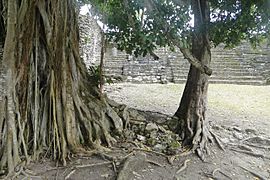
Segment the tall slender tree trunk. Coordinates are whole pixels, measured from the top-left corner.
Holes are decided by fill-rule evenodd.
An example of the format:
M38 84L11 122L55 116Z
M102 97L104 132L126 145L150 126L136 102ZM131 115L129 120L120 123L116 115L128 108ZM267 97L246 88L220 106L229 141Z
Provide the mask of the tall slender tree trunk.
M182 98L180 104L179 108L175 114L180 120L178 130L181 134L184 141L184 145L190 146L192 150L196 151L201 158L204 158L204 152L207 151L207 144L211 136L208 129L208 122L206 118L207 102L207 98L208 82L209 76L202 72L191 64L190 68L187 81ZM206 66L209 66L211 60L211 56L209 40L207 29L207 24L209 21L209 8L207 0L192 0L192 8L194 15L194 27L195 31L193 35L192 48L192 54Z
M100 60L100 64L99 68L101 69L99 71L100 75L99 73L100 77L100 86L99 84L100 93L103 94L104 84L105 84L104 69L104 62L105 58L104 58L106 50L106 41L105 34L102 30L101 37L101 45Z
M100 94L98 88L93 81L94 78L89 75L86 68L79 55L79 39L77 23L76 0L53 0L25 1L7 0L8 7L4 9L0 5L0 12L5 11L7 23L4 49L3 64L0 68L4 67L5 71L2 75L5 77L4 85L4 93L0 94L0 110L1 114L0 119L0 173L3 170L8 173L12 172L17 165L22 161L28 162L32 159L37 159L41 156L47 156L60 161L65 165L67 156L71 153L84 152L87 150L100 150L114 142L113 133L120 133L123 129L123 123L124 117L120 118L117 113L122 113L118 105L111 106L105 98L100 98Z

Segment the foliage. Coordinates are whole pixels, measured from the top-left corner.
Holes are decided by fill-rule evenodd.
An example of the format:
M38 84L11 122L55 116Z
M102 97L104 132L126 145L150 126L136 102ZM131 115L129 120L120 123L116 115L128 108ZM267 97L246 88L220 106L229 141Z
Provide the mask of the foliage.
M107 36L118 44L119 50L124 50L128 53L133 53L136 55L145 55L150 52L150 53L159 46L169 46L173 47L173 41L177 40L185 47L191 47L192 42L191 39L194 29L190 24L193 13L191 10L191 4L187 3L189 1L155 0L150 0L146 1L140 0L134 0L130 1L126 0L88 0L87 2L91 2L95 7L95 12L101 13L99 16L101 21L107 24ZM266 0L262 0L258 1L254 0L217 0L212 0L210 3L210 9L211 21L205 24L210 33L209 39L215 46L221 43L225 43L226 47L232 47L237 45L244 39L249 40L253 45L257 44L269 34L270 23L269 19L270 15L270 1ZM106 16L106 21L103 20ZM196 27L202 29L202 27Z
M224 0L222 1L211 1L211 18L210 29L211 39L214 43L216 45L223 42L229 47L232 47L239 44L242 39L248 39L252 45L256 46L261 40L266 38L270 33L270 20L269 22L270 14L269 10L270 6L270 0L259 0L261 1L253 0L241 0L243 1L235 0Z
M179 6L167 1L161 1L157 0L153 1L127 1L116 0L114 1L106 1L107 7L102 16L107 18L107 35L110 40L117 41L118 49L123 50L130 54L135 54L135 56L141 55L145 55L150 52L150 53L159 46L163 47L168 45L174 47L170 39L178 39L184 41L190 40L190 36L189 31L191 28L189 24L190 19L189 12L189 6L185 5ZM91 1L96 5L102 3L101 1ZM181 13L181 16L177 15Z
M90 74L90 81L94 83L92 84L97 87L99 86L101 82L100 83L101 70L99 65L97 66L89 66L89 69L88 70ZM105 83L106 83L110 84L114 82L113 81L111 77L109 76L103 75Z

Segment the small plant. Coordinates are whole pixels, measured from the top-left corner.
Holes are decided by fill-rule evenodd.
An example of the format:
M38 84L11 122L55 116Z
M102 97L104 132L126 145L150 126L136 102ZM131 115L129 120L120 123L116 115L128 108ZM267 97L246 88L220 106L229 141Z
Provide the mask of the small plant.
M103 74L101 75L101 70L99 65L95 66L89 66L88 70L90 74L91 78L97 87L99 87L101 83L100 79L100 75L101 77L102 75L104 79L104 83L112 84L113 82L112 78L110 77L112 76L107 76Z

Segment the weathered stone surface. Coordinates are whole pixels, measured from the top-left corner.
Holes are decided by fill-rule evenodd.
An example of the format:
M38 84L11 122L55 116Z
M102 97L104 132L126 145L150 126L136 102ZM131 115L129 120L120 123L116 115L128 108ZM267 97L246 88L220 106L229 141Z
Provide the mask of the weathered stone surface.
M181 83L185 82L188 74L189 64L183 57L180 51L172 52L167 48L158 48L155 52L160 58L159 60L155 60L150 56L136 58L123 52L117 50L113 45L109 45L105 55L105 74L121 81L141 83L169 83L167 82ZM251 84L256 85L270 84L270 48L265 44L255 50L247 43L243 43L240 45L233 49L224 49L224 44L212 49L212 58L211 67L213 70L213 74L210 78L210 82L215 83ZM79 18L80 30L80 53L87 67L99 65L100 60L101 42L101 31L97 22L92 18L86 15ZM2 49L0 45L0 62L1 64ZM2 72L0 68L0 73ZM3 78L0 81L2 82Z
M79 18L79 22L80 42L80 52L81 56L84 60L87 67L95 65L98 65L100 60L101 46L101 33L100 28L96 21L92 18L91 17L90 19L88 15L81 15Z
M154 123L148 123L146 126L145 130L148 131L157 131L159 129L157 125Z
M167 48L159 48L154 52L161 58L158 60L154 60L154 58L150 56L136 58L123 52L119 51L111 44L107 49L105 56L105 74L109 76L116 77L123 81L139 83L166 83L170 82L181 83L185 82L188 74L189 64L183 57L180 51L172 52ZM264 84L268 82L270 85L270 59L269 50L270 48L264 45L255 50L247 43L242 43L241 45L231 49L224 49L224 44L212 49L212 60L211 67L213 70L213 74L210 79L210 82L215 83L253 84L260 85ZM81 33L82 41L81 50L84 54L82 55L87 65L95 64L95 65L99 64L100 50L100 31L96 22L88 17L81 17Z

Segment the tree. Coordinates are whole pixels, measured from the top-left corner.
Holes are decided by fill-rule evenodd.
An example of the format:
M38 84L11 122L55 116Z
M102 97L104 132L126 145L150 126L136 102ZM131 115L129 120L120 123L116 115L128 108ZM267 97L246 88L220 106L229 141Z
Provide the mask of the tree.
M110 146L115 140L111 134L119 134L123 128L123 119L128 116L120 110L116 112L118 105L114 103L114 110L105 96L101 96L94 78L89 74L79 54L79 39L77 23L77 2L73 0L48 0L30 1L0 0L0 11L3 12L0 19L1 27L1 38L5 39L3 59L1 66L4 70L1 75L5 78L3 86L5 91L0 95L0 170L9 173L13 172L15 167L22 162L28 162L33 159L37 159L41 156L47 156L66 164L66 159L70 153L83 152L89 153L89 150L96 150L105 149L103 145ZM121 119L117 112L122 114Z
M180 104L179 108L175 114L180 120L179 129L184 140L183 144L191 146L193 150L196 150L199 156L204 160L204 151L207 150L207 144L208 140L212 141L211 133L210 134L206 117L207 99L208 82L209 76L202 72L197 68L191 65L189 72L187 81ZM194 14L194 30L192 38L192 55L201 62L204 67L209 67L211 59L210 43L209 38L208 32L206 24L210 21L210 14L208 1L201 1L194 0L192 3L192 10Z
M218 1L200 0L202 1L194 0L191 5L194 16L194 28L192 46L192 54L205 66L209 67L211 60L211 46L210 41L217 45L220 43L225 43L229 47L233 47L240 43L242 39L249 39L252 44L256 45L264 38L266 38L266 34L269 33L269 13L264 13L266 12L263 6L267 5L267 1L241 1L233 0L217 2ZM181 121L179 128L181 133L183 134L185 144L192 145L192 149L196 151L201 158L204 159L204 153L208 151L207 142L217 140L213 132L210 131L208 127L209 125L206 118L207 101L208 79L209 77L202 73L197 69L191 65L189 72L187 81L179 107L175 114ZM260 17L263 19L258 20Z
M176 132L180 134L183 139L183 144L190 147L192 151L196 151L199 156L204 160L204 155L208 150L208 142L218 141L213 132L210 131L206 117L207 101L208 79L212 72L210 68L211 56L211 48L212 44L215 46L221 43L225 43L227 47L232 47L237 45L244 39L248 39L255 46L264 38L269 34L270 24L269 18L270 14L269 10L270 2L266 0L259 1L231 0L211 1L213 0L198 0L186 1L166 0L132 1L122 0L106 1L107 5L106 11L104 11L104 1L100 0L90 0L97 8L93 11L102 12L99 20L107 19L108 35L110 39L116 42L119 49L137 55L145 55L148 53L153 54L153 51L159 46L169 46L173 49L177 46L185 57L191 64L185 89L178 109L175 115L179 120L177 124L174 128ZM192 14L194 17L194 26L192 27L189 23Z

